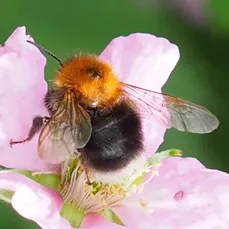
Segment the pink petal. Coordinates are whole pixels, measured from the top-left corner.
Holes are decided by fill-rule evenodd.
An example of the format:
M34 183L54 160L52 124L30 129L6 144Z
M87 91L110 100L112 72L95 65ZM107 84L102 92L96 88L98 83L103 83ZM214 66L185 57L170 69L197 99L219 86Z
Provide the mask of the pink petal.
M120 226L107 220L102 216L96 213L91 213L93 214L89 214L84 220L80 228L87 229L124 229L124 227L122 226Z
M167 40L163 38L159 38L153 35L148 34L136 33L137 34L132 34L126 37L120 37L113 39L100 56L101 59L110 63L114 69L121 81L146 89L161 92L162 85L164 85L179 59L179 52L178 47ZM150 154L156 151L159 146L163 141L164 134L169 125L160 121L156 116L154 117L151 116L151 118L143 121L143 130L145 138L145 151Z
M224 229L228 228L229 222L228 214L229 216L229 178L228 174L215 170L206 169L197 160L189 158L184 159L180 158L171 158L164 162L159 172L159 176L154 179L145 189L141 195L144 201L148 201L148 207L153 209L153 213L148 218L148 225L154 225L154 229L198 229L202 228L215 229ZM137 217L141 217L140 209L132 208L130 212L120 219L123 221L125 217L125 222L127 226L131 227L133 223L133 218ZM122 209L118 209L119 213L123 211Z
M26 35L25 27L18 27L5 43L3 47L0 47L0 82L0 136L0 164L7 167L41 171L49 171L55 168L51 165L40 160L37 154L37 141L38 135L31 141L25 144L15 145L10 149L9 143L11 139L20 140L26 138L32 123L32 119L37 115L45 116L47 113L44 104L44 97L47 90L47 84L44 79L44 69L46 62L45 58L36 47L26 42L33 39Z
M138 229L158 229L157 226L159 225L154 224L150 218L150 217L144 214L143 213L141 209L132 208L128 207L119 207L114 210L115 212L122 221L125 226L125 228Z
M167 80L170 74L176 65L179 59L179 51L177 46L171 43L166 39L157 37L153 35L141 33L136 33L130 35L126 37L121 36L116 38L112 40L101 54L100 57L101 59L110 63L113 67L117 75L121 81L137 86L154 91L160 92L163 86Z
M63 205L63 201L61 197L56 190L49 189L44 187L22 175L14 173L6 173L2 172L0 175L0 189L4 189L11 190L15 192L12 199L12 205L15 210L21 215L26 218L35 221L41 228L48 229L72 229L72 228L68 221L60 216L59 212Z
M0 172L0 189L10 190L14 192L12 199L12 206L20 215L37 223L41 228L46 229L72 229L72 227L68 221L61 217L59 213L63 205L63 200L57 191L44 187L24 176L20 174L14 173L9 173L2 171L4 172ZM89 214L85 219L80 227L84 229L119 229L124 228L111 222L107 220L103 217L97 213L95 214Z

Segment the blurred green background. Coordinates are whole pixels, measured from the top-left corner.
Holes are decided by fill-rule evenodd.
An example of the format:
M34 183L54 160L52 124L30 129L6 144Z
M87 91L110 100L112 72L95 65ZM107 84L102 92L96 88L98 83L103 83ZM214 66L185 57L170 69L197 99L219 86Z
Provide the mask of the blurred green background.
M221 124L218 130L208 135L198 135L183 133L173 130L167 132L164 144L160 147L163 149L175 147L184 150L185 156L193 156L197 158L208 167L229 171L229 156L227 150L229 140L227 132L229 125L228 119L229 113L228 105L229 67L228 59L229 47L229 35L228 4L227 0L215 1L217 0L206 1L206 9L202 12L207 20L198 24L176 7L173 8L172 3L168 6L162 4L158 5L155 1L120 0L112 1L101 0L93 1L83 0L73 1L51 1L8 0L1 3L0 38L0 43L3 43L16 27L23 25L27 26L27 32L34 37L36 41L60 57L65 57L77 50L100 53L110 40L118 36L136 32L145 32L168 38L172 42L180 47L181 58L175 70L164 88L164 92L185 98L205 106L218 116ZM10 206L0 203L0 228L15 228L20 229L38 228L35 224L23 219L11 210ZM50 58L47 67L47 79L52 79L54 70L58 65ZM179 8L184 10L186 6Z

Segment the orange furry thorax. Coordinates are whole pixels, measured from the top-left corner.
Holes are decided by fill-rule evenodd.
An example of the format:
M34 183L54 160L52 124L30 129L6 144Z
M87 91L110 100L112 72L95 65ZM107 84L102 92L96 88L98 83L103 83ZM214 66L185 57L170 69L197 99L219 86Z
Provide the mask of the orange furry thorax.
M54 86L57 88L70 90L71 91L80 97L80 102L86 106L95 107L111 107L116 104L119 99L123 93L121 89L121 83L116 76L113 71L110 65L100 60L94 56L88 56L78 56L71 59L65 62L57 74L56 81L55 79Z

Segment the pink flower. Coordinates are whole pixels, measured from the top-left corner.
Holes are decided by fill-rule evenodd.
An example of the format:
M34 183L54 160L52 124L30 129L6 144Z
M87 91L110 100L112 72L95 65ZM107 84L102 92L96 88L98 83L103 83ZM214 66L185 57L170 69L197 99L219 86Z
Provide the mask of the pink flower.
M12 138L17 139L21 139L26 137L29 129L31 126L33 117L37 115L47 115L47 112L44 106L44 96L47 91L47 84L44 79L44 69L46 62L45 57L40 53L38 49L28 43L27 40L33 40L31 37L25 34L25 27L20 27L15 30L2 47L0 47L0 78L1 82L0 89L0 93L1 97L0 102L0 164L7 167L39 171L49 171L54 169L53 165L48 164L40 159L36 153L37 143L37 135L33 141L10 148L9 143Z
M98 214L89 214L84 220L80 228L87 229L118 229L125 228L138 229L140 228L149 229L153 228L158 229L200 229L204 228L213 229L227 229L229 221L228 217L229 211L229 195L228 191L229 185L229 178L228 174L215 170L205 169L197 160L190 158L185 159L179 158L173 158L165 161L159 171L160 175L147 185L141 195L145 200L153 211L150 215L143 214L141 208L134 206L123 206L113 209L126 227L123 227L110 222ZM0 173L0 188L14 191L15 193L12 199L12 205L16 211L24 217L35 221L41 228L48 229L67 229L72 228L66 219L60 216L60 208L63 203L61 198L56 191L50 190L19 174L11 173Z
M226 229L228 224L229 200L228 188L229 184L229 176L225 173L215 170L208 170L196 160L191 158L171 158L164 161L159 169L159 176L155 176L144 185L141 183L135 186L131 184L126 196L116 206L112 206L113 214L105 218L97 213L87 213L79 228L104 229L127 228L136 229L140 228L171 229L197 229L201 228L215 229ZM0 102L0 164L12 168L43 172L52 171L59 171L57 167L46 163L38 158L36 150L37 142L37 137L30 142L23 145L17 145L12 148L8 145L11 138L16 139L23 139L27 135L32 120L35 115L45 115L46 111L43 104L43 98L47 90L47 86L44 80L44 73L45 59L37 49L26 42L30 38L25 35L25 28L21 27L15 30L4 46L0 48L0 75L1 81L0 90L2 94ZM113 40L99 57L111 63L122 81L160 92L163 85L179 59L179 52L176 46L161 38L146 34L133 34L127 37L120 37ZM81 213L74 206L66 203L65 194L73 189L59 190L52 185L53 189L41 185L34 181L44 184L44 180L39 180L39 176L23 171L0 171L0 198L10 202L16 211L24 217L34 221L43 229L66 229L71 228L78 223L78 218ZM150 128L144 123L146 144L149 154L155 152L161 143L167 126L152 119ZM80 182L71 198L78 198L83 192ZM157 154L152 158L162 160L156 157L168 157L167 153ZM115 213L124 226L113 223L119 221L113 218ZM82 197L81 205L87 206L84 202ZM117 194L111 193L109 199ZM112 219L113 222L109 222L106 218ZM132 180L137 177L128 177ZM45 179L50 179L49 174ZM100 192L100 186L96 191ZM139 176L146 171L141 168L143 172Z

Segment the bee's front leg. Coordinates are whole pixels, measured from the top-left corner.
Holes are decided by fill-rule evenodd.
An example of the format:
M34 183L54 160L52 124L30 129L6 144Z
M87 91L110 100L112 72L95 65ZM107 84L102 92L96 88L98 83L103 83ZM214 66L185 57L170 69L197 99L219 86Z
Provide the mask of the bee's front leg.
M27 141L30 141L35 135L35 134L39 132L44 124L48 122L49 118L48 117L36 116L33 120L32 125L30 129L27 137L23 140L17 141L13 141L13 139L10 140L10 145L12 148L12 145L23 143Z

